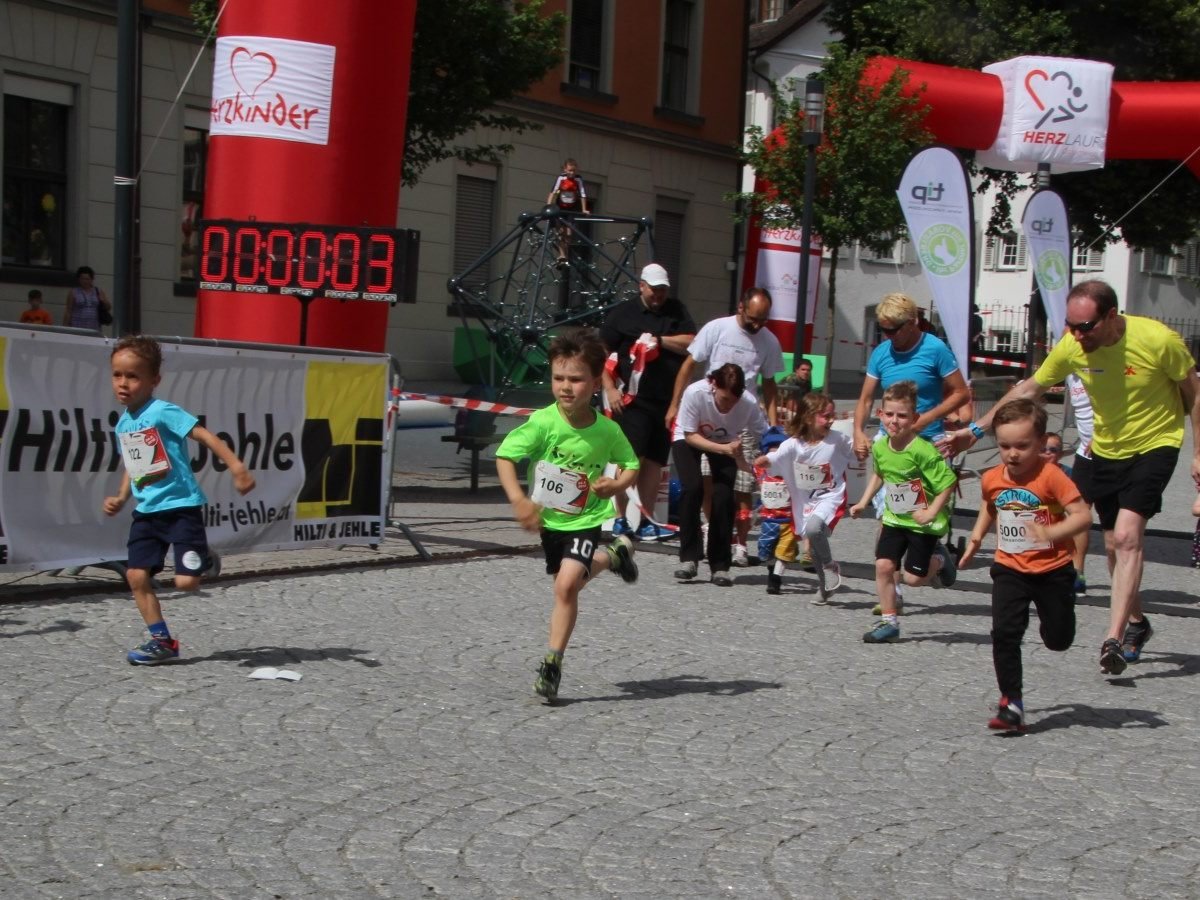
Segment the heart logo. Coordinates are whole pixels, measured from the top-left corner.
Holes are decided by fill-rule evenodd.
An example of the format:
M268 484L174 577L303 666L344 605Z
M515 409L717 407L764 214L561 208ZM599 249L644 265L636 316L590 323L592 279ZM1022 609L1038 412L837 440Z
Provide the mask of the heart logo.
M1043 81L1050 81L1050 76L1045 71L1038 69L1033 69L1028 72L1024 80L1025 89L1033 99L1039 110L1044 110L1045 106L1031 84L1031 80L1036 76L1040 76Z
M275 75L277 68L276 58L265 52L252 52L247 48L240 46L233 50L230 56L230 67L231 73L241 92L253 98L259 89Z

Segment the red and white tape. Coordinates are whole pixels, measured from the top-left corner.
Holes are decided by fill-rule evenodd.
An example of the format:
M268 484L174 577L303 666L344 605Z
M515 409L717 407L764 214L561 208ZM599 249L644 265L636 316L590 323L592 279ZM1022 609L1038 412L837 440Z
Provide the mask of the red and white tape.
M473 411L505 415L528 416L536 411L531 408L524 408L501 403L442 395L438 395L400 391L393 394L397 401L427 401L454 408L461 408Z

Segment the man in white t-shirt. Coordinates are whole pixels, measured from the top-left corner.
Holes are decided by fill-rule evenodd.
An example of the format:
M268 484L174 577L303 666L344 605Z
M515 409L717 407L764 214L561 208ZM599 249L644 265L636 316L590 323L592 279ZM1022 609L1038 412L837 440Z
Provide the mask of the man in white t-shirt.
M739 365L745 374L745 392L761 402L771 426L777 423L775 375L784 369L781 345L774 334L764 327L769 320L772 301L769 291L753 286L744 292L734 315L711 321L703 326L692 341L676 379L673 399L667 413L667 424L669 428L679 408L679 403L698 363L703 364L702 375L713 371L728 363ZM746 543L750 527L752 494L754 489L753 473L739 471L735 486L736 508L733 565L748 566ZM756 458L758 447L744 434L746 458ZM757 388L761 377L761 396Z

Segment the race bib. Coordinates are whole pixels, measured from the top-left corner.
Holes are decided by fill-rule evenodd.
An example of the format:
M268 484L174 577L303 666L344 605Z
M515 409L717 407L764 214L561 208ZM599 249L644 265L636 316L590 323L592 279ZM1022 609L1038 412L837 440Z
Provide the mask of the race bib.
M135 486L140 487L160 479L172 468L157 428L152 427L141 431L131 432L123 432L118 435L123 461L131 481Z
M786 509L790 507L790 493L786 483L782 481L763 481L760 486L760 496L763 507L772 510Z
M590 486L586 475L563 468L544 460L536 462L532 495L531 499L540 505L569 515L579 515L585 508L589 498Z
M895 514L907 514L919 509L925 509L928 505L923 485L920 479L900 484L884 483L886 509Z
M829 483L829 470L827 466L807 464L796 462L793 469L794 478L798 486L805 488L815 488Z
M1035 524L1045 525L1049 524L1049 516L1045 510L1020 510L998 509L998 548L1010 554L1018 554L1031 551L1051 549L1052 544L1047 541L1039 541L1032 536L1028 526Z

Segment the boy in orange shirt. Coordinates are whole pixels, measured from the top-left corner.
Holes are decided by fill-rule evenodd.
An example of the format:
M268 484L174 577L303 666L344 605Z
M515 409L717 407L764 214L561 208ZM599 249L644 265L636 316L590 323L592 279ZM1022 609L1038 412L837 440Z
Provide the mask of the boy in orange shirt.
M1045 409L1028 399L1010 401L998 410L992 422L1002 463L982 475L982 505L958 567L964 568L979 549L984 536L997 521L997 547L991 571L993 660L1001 695L998 708L987 727L1012 732L1025 731L1022 676L1021 642L1028 625L1030 602L1037 606L1042 642L1051 651L1066 651L1075 637L1073 536L1090 527L1091 515L1076 486L1062 470L1041 457L1047 419Z

